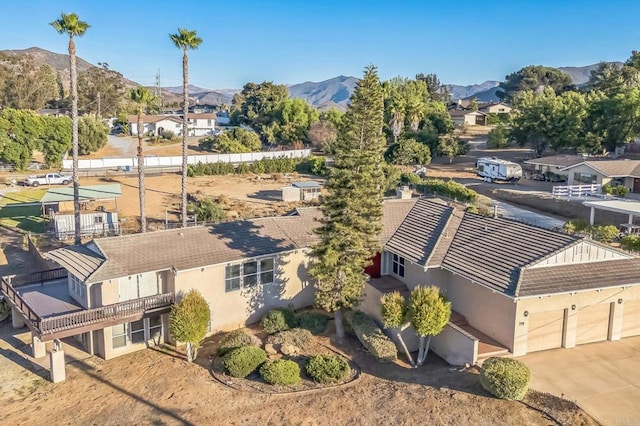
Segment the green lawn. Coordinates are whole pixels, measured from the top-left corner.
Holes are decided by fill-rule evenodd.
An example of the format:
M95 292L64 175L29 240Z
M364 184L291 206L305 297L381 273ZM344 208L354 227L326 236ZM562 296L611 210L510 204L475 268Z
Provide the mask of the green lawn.
M6 205L0 207L0 224L21 229L25 231L37 233L42 233L46 231L47 227L47 220L41 216L41 206L39 205L16 205L18 206Z
M12 204L35 203L39 202L47 191L46 189L33 189L31 190L27 190L15 192L11 192L4 194L0 200L0 206L4 206Z

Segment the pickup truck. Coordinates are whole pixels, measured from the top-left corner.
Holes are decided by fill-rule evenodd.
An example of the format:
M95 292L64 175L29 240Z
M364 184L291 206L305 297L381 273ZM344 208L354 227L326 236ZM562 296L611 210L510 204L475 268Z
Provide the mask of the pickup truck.
M62 175L57 173L50 173L40 176L29 176L24 182L25 185L35 187L46 184L51 185L68 185L72 181L71 177Z

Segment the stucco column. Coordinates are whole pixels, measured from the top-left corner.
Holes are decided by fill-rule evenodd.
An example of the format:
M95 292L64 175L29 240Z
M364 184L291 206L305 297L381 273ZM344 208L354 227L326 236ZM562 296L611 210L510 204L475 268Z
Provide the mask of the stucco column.
M50 373L51 381L55 383L59 383L65 381L66 377L64 352L62 349L58 349L54 348L53 350L49 352L50 366Z
M619 304L617 300L611 303L610 316L609 328L608 335L608 340L614 341L621 339L623 325L623 321L624 303L620 303ZM623 301L622 298L618 300Z
M628 224L633 224L634 215L633 214L629 214L628 220Z
M21 328L25 326L25 323L20 313L16 308L12 307L12 314L11 312L12 318L12 327L16 329L17 329Z
M590 225L594 225L595 212L595 208L594 207L590 207Z
M46 347L44 342L36 335L32 332L32 356L37 359L37 358L41 358L46 356Z
M577 325L578 321L578 309L577 305L573 304L570 308L564 310L564 329L562 341L562 347L567 348L574 348L576 345Z

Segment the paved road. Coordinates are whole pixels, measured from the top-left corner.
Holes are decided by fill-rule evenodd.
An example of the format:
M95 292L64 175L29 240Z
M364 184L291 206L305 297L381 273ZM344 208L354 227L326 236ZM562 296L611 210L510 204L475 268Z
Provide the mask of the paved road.
M549 229L562 229L565 221L548 216L518 207L496 200L492 200L492 205L497 206L499 215L506 218L516 220L537 226Z
M517 358L530 367L532 373L531 388L537 390L550 393L577 402L578 405L604 425L640 425L640 360L640 337L633 337L614 342L604 342L579 346L572 349L560 349L538 352Z
M132 142L130 138L123 137L119 137L114 135L108 135L108 145L116 149L120 150L123 157L133 157L137 155L137 144Z

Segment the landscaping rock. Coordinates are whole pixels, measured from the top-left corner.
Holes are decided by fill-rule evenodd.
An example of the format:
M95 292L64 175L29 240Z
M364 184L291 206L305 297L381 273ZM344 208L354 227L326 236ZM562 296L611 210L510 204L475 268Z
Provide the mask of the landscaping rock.
M280 351L282 354L289 356L296 355L299 351L299 350L296 346L287 344L285 344L281 346Z
M267 354L270 355L276 355L278 352L276 348L275 348L273 344L266 344L264 348Z

